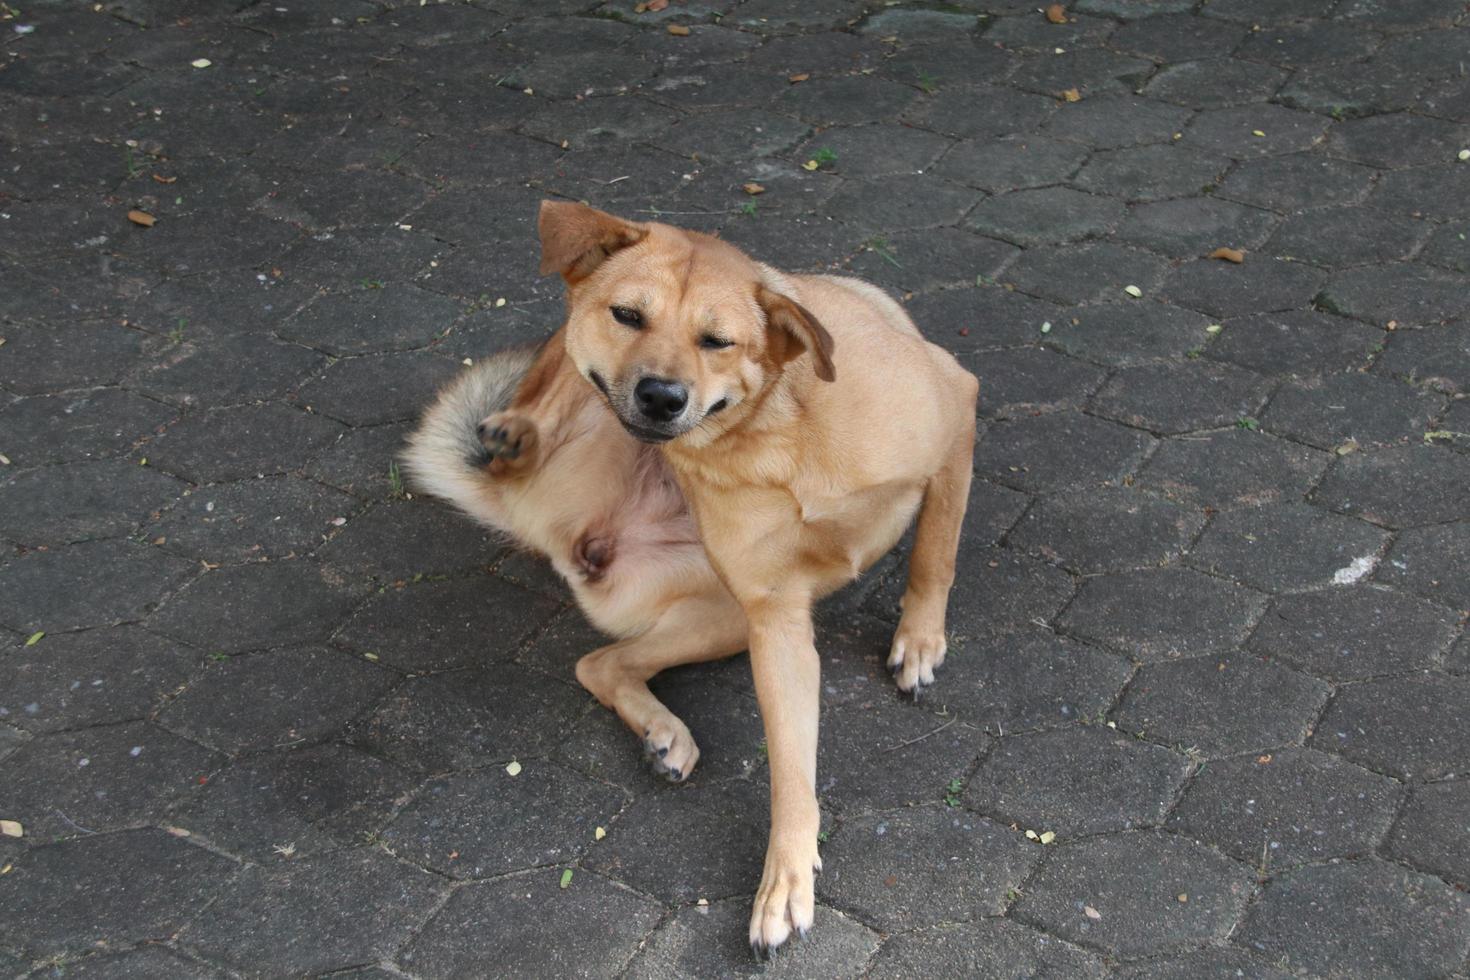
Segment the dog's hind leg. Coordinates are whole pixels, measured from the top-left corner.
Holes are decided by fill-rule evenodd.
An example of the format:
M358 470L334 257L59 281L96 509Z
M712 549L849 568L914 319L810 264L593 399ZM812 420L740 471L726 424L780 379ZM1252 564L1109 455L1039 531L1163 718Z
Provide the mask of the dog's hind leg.
M671 604L652 627L643 634L603 647L583 657L576 666L577 680L605 706L612 708L642 741L656 771L676 782L687 779L699 758L699 750L687 726L653 695L646 682L667 667L726 658L747 648L747 624L741 608L731 595L722 592L681 598Z
M972 477L975 424L973 409L943 467L927 483L917 524L915 542L910 556L907 586L902 601L903 611L887 663L901 690L917 692L923 686L934 682L934 670L942 664L947 650L945 626L948 597L954 580L957 553Z

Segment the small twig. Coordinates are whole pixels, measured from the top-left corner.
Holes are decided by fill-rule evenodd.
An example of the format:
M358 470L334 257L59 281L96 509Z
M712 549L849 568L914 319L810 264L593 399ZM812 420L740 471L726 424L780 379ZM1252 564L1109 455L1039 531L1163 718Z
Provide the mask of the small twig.
M99 832L85 827L78 824L72 820L64 813L58 809L53 809L53 812L73 828L84 833L94 835Z
M924 740L946 729L956 723L959 719L956 717L942 725L924 734L897 744L884 750L886 752L891 752L911 745Z

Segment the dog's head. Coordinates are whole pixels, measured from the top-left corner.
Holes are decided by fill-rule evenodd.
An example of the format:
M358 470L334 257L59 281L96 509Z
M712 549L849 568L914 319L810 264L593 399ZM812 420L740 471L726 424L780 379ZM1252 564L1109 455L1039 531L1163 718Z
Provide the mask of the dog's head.
M784 371L790 362L806 353L818 378L833 380L832 338L809 312L781 292L781 277L717 238L660 224L629 222L580 204L546 201L540 206L541 274L560 273L568 286L567 350L581 374L603 392L620 421L635 437L647 442L664 442L692 432L709 418L726 412L729 419Z

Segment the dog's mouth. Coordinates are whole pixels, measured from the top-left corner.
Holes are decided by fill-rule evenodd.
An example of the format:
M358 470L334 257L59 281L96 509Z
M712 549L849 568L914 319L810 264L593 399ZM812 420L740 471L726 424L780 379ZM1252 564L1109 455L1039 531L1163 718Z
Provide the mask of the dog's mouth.
M619 421L628 432L641 442L653 444L665 443L682 433L658 430L631 423L619 415Z

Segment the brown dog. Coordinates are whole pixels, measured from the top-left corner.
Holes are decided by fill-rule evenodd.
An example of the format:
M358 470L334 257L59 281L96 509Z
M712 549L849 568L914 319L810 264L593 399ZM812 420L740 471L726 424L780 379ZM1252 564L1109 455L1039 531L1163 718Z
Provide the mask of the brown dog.
M541 210L542 273L560 272L568 286L569 319L534 362L507 408L488 412L481 435L491 463L457 487L431 485L445 464L432 411L408 459L419 482L550 555L595 624L626 638L581 660L578 679L643 737L675 779L687 775L698 756L687 728L648 692L646 680L666 667L725 656L749 647L771 764L773 826L750 928L752 945L770 949L813 923L818 817L815 783L819 684L810 606L881 558L920 513L903 612L888 661L904 691L929 683L945 654L945 613L970 480L978 383L947 352L926 342L901 308L873 285L842 277L782 275L715 238L654 223L631 223L581 205L546 202ZM463 428L463 411L441 413L439 429Z

